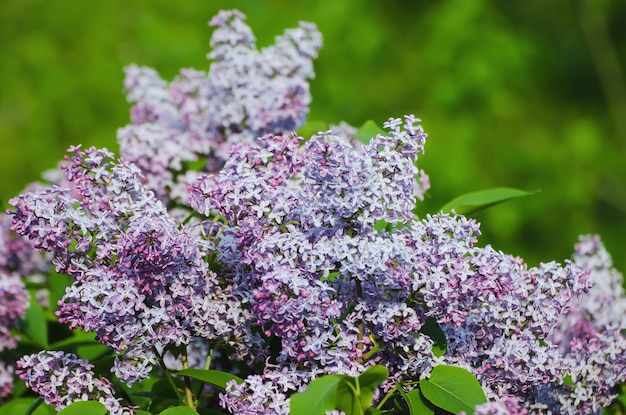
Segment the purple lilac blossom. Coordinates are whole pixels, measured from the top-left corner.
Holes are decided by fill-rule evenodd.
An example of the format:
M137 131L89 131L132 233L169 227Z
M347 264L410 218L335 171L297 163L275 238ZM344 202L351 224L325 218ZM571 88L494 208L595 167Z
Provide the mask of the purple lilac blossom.
M96 333L97 339L117 353L114 371L121 380L129 384L147 377L155 361L154 347L188 344L194 336L229 341L233 343L245 342L247 318L239 303L229 296L228 289L219 288L215 274L209 270L196 240L178 227L165 208L141 182L138 169L133 165L123 162L116 163L111 153L105 150L72 148L73 154L63 167L69 181L73 183L78 198L74 199L68 190L57 187L12 198L13 230L29 237L36 248L51 251L57 270L73 277L74 281L59 304L58 317L61 322Z
M301 370L358 375L367 366L385 361L393 371L392 380L408 380L428 372L432 366L432 343L428 337L418 335L424 323L424 312L405 306L411 282L412 257L406 235L378 231L375 227L376 221L385 220L392 224L408 223L414 219L412 207L428 186L427 179L416 185L408 179L424 174L413 165L423 147L426 136L414 117L408 116L403 120L392 119L385 125L390 135L373 138L371 145L355 148L344 138L327 133L318 134L301 146L299 137L270 135L260 138L262 145L254 147L246 143L234 147L230 158L219 175L207 177L190 186L192 206L205 216L225 220L217 249L219 262L225 265L224 274L232 275L234 291L249 302L266 336L280 339L281 349L275 359L281 367L292 365Z
M551 339L564 354L571 382L562 386L555 397L571 412L600 414L603 408L613 401L617 396L616 385L626 381L626 338L624 334L626 327L626 300L623 289L623 277L613 266L611 258L598 236L581 236L579 242L575 247L573 261L589 271L591 286L589 292L573 302L571 308L561 317L556 331L551 335Z
M474 413L474 415L531 415L528 410L520 406L519 399L514 396L504 396L497 402L489 402L476 406ZM463 411L458 414L461 415L465 415L467 414Z
M19 274L9 269L8 263L10 248L3 244L6 241L0 241L0 353L7 349L13 349L17 347L18 337L11 332L18 324L19 319L24 316L29 306L30 297ZM0 402L10 395L13 389L13 364L0 360ZM3 238L2 231L0 227L0 240Z
M288 146L289 136L264 136L265 143L273 142L280 152L247 145L237 146L219 175L201 180L190 187L192 206L205 216L225 219L217 254L234 278L236 292L249 301L266 335L281 339L278 362L333 373L358 373L369 364L382 363L390 369L390 381L382 386L385 391L399 381L414 381L427 377L436 361L465 367L476 375L491 398L499 401L513 395L522 402L520 412L565 409L555 394L570 369L567 359L548 338L572 302L588 290L588 271L569 261L563 267L553 262L529 269L522 260L487 247L475 247L480 231L477 222L456 215L435 215L420 221L411 214L415 199L420 199L429 182L424 178L416 185L409 179L422 176L413 163L416 154L422 151L424 134L409 116L404 122L392 119L385 125L392 134L376 137L369 146L357 148L331 133L319 134L301 146ZM428 317L435 318L449 341L445 355L436 360L432 353L432 340L420 331ZM335 308L342 317L329 324L324 312ZM391 232L375 230L379 220L398 227Z
M321 36L314 24L304 23L276 38L274 45L261 50L257 49L253 33L244 22L245 16L238 11L222 11L210 21L210 25L216 28L211 39L212 52L207 57L212 61L208 72L184 68L171 84L161 79L154 69L135 66L127 67L125 85L129 101L134 103L131 113L132 123L117 132L121 155L125 160L135 163L143 172L147 186L154 191L161 200L168 201L176 199L186 202L185 184L194 180L199 172L187 169L190 163L204 163L202 171L216 173L226 160L230 149L235 143L250 142L257 137L270 133L279 134L291 132L304 124L311 99L307 80L314 77L312 62L321 46Z
M12 393L14 385L13 373L14 371L13 367L5 364L5 362L0 361L0 402L1 402Z
M119 399L115 399L115 392L113 384L105 378L94 377L93 366L87 360L79 359L74 355L58 351L49 352L44 351L37 354L28 355L24 356L17 361L17 368L16 372L29 388L40 395L46 404L53 406L59 411L75 401L96 400L102 403L112 415L134 415L132 408L122 406Z
M0 268L0 352L17 347L18 338L10 331L17 326L18 321L25 313L29 305L29 295L25 288L23 283L18 274L14 273L7 273ZM10 395L13 389L13 365L0 359L0 402Z
M565 358L547 338L555 330L560 315L567 311L570 303L588 289L588 272L569 261L562 267L554 263L542 264L537 268L528 268L522 260L493 250L490 246L482 247L473 246L479 233L478 226L473 220L445 215L430 216L413 230L416 271L414 288L428 315L435 318L446 335L447 349L443 359L446 363L464 367L475 374L489 397L496 400L512 394L522 400L524 408L534 410L545 405L541 400L544 395L543 388L562 383L568 368Z
M313 377L311 372L299 370L293 366L275 367L268 364L265 371L261 374L248 376L243 383L237 384L234 380L228 383L225 393L220 394L220 405L234 414L251 415L289 415L289 400L288 396L292 393L302 391Z

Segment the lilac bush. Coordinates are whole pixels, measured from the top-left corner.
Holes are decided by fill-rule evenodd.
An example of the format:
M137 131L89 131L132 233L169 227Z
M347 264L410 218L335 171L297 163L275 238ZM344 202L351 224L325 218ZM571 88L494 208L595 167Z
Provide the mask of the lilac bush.
M183 405L235 414L289 414L292 398L320 379L341 382L367 375L379 379L370 391L364 380L362 401L381 410L414 413L412 398L428 394L422 383L433 379L437 367L450 366L467 370L486 398L472 407L475 414L598 414L615 399L618 385L626 380L626 306L620 277L598 237L581 237L572 260L530 267L521 259L479 244L480 228L476 220L451 212L417 217L414 207L430 187L428 175L417 167L428 137L414 115L391 119L362 143L362 131L345 125L302 138L296 130L304 125L310 102L308 80L314 76L312 64L322 40L314 25L305 23L277 38L275 45L259 51L241 12L227 11L215 16L209 72L183 70L171 84L160 79L154 69L127 67L126 90L132 103L131 124L118 131L121 157L105 149L72 147L52 185L33 187L10 201L11 236L0 240L0 345L16 346L10 331L24 313L29 296L17 274L26 280L46 257L57 271L72 278L56 308L56 320L72 330L92 332L113 359L108 377L99 377L91 363L69 352L49 351L27 354L17 361L17 375L48 404L59 410L78 400L100 400L112 414L157 413L169 406ZM124 391L161 378L175 397L169 404L154 393L151 402L140 408ZM10 395L11 369L0 363L0 398ZM334 405L334 413L353 413Z

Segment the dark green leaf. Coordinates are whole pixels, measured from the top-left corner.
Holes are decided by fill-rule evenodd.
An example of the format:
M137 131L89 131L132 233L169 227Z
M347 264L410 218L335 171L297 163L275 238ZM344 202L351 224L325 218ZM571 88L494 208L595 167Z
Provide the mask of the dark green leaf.
M469 415L473 413L476 405L484 403L487 401L483 391L478 381L473 374L462 368L454 366L440 365L434 368L429 379L420 381L421 393L434 405L450 412L457 413L464 411Z
M134 411L135 415L153 415L150 412L143 410L138 409L134 409Z
M102 344L95 340L95 334L90 332L85 332L76 328L72 333L73 333L72 337L53 343L49 346L51 350L57 350L72 347L86 345L100 345Z
M420 330L421 333L427 335L432 339L433 343L432 351L435 356L440 357L444 355L447 348L447 342L445 334L438 324L435 318L431 318L433 317L427 319L424 325Z
M58 415L83 415L87 414L92 415L104 415L108 414L108 410L101 402L95 401L78 401L69 405L59 412Z
M340 375L330 375L320 377L311 381L306 389L302 392L293 394L290 399L290 414L295 415L324 415L326 411L330 411L336 409L337 395L338 388L344 377Z
M234 380L238 383L242 383L244 381L242 379L236 376L229 373L215 370L205 370L192 368L188 368L177 372L178 375L186 376L218 387L223 390L226 388L226 385L229 381Z
M357 132L354 134L354 138L366 145L370 143L371 139L377 136L378 134L385 135L385 131L380 128L374 121L368 119L362 126L358 128Z
M31 292L30 304L29 308L26 312L23 322L23 331L31 341L32 341L37 345L45 349L48 349L48 326L44 311L40 304L37 302L35 294Z
M178 393L173 388L169 381L164 377L153 384L152 386L151 393L153 398L148 409L153 413L158 413L170 407L180 405L181 403ZM180 380L175 379L177 386L180 390L184 389L184 386Z
M199 407L197 410L200 415L226 415L226 412L223 412L212 409Z
M175 406L177 407L173 407L163 410L165 411L160 412L160 415L199 415L197 411L190 407L186 406Z
M419 389L415 389L407 393L401 392L401 395L404 399L409 409L411 415L435 415L435 408L424 396Z
M516 198L532 195L538 193L538 191L532 192L524 191L512 188L495 188L464 194L454 199L443 206L441 210L445 213L450 213L453 209L457 214L469 215L485 209L494 205Z

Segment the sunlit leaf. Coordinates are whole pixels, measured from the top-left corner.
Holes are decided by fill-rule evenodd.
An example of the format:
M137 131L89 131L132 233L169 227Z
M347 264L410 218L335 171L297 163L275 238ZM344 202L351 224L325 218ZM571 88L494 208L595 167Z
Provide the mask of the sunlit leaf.
M233 375L229 373L215 370L205 370L192 368L188 368L177 372L178 375L186 376L218 387L223 390L226 388L226 384L230 381L234 380L238 383L242 383L244 381L237 376Z
M340 375L329 375L320 377L311 381L306 389L302 392L293 394L290 399L290 414L295 415L324 415L326 411L330 411L336 409L338 388L344 377Z
M435 409L431 403L425 398L419 389L415 389L407 393L401 392L401 395L404 399L409 409L411 415L435 415Z
M457 197L443 206L441 210L445 213L450 213L453 209L457 214L470 215L495 205L510 200L535 194L539 191L530 192L512 188L505 188L503 187L484 190L465 194Z
M352 136L359 141L364 144L369 144L372 138L376 137L379 134L384 135L385 131L380 128L374 121L368 119L362 126L358 128L357 132Z
M160 415L199 415L197 411L190 407L186 406L175 406L177 407L173 407L163 410L165 411L160 412Z
M8 401L0 405L0 415L14 415L18 414L20 415L24 414L33 415L53 415L57 413L54 408L43 403L42 398L17 398Z
M303 138L307 139L316 134L320 132L326 132L329 128L328 124L323 121L308 121L305 125L301 127L297 130L297 134Z
M108 410L101 402L95 401L79 401L71 404L66 407L57 414L60 415L83 415L87 414L92 415L104 415L108 414Z
M464 410L467 415L471 415L474 411L475 406L487 402L486 398L481 386L473 374L462 368L454 366L440 365L434 368L429 379L420 381L421 393L434 405L452 413L458 413Z
M44 311L40 304L38 303L35 295L31 292L30 304L23 320L23 331L28 337L32 341L42 348L47 349L48 347L48 326Z

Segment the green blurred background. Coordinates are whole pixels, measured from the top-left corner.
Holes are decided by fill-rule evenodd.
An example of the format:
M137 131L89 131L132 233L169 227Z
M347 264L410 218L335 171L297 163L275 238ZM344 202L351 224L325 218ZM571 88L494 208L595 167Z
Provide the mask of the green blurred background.
M105 146L117 152L115 131L127 123L129 107L122 92L123 67L131 63L154 67L169 81L181 67L207 68L206 55L211 32L206 22L220 9L237 8L244 12L262 47L271 43L274 37L301 20L316 22L326 43L315 65L317 76L312 82L313 102L309 119L336 123L343 120L357 126L369 118L381 123L389 117L412 113L422 118L430 138L420 164L431 176L432 188L421 211L433 212L458 194L498 186L509 186L527 190L542 189L538 195L503 204L477 215L484 234L482 241L504 251L525 257L529 263L569 258L579 233L600 233L619 268L626 272L626 88L623 81L626 64L626 31L619 25L626 20L626 1L540 0L510 1L438 0L320 0L316 1L136 0L0 0L0 204L6 209L8 199L47 169L55 165L70 144Z

